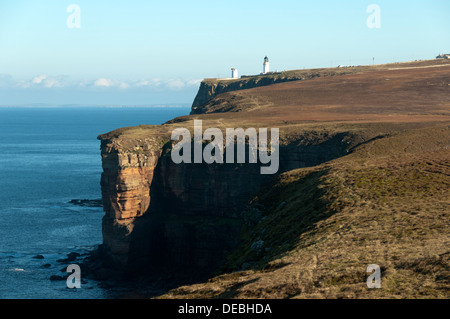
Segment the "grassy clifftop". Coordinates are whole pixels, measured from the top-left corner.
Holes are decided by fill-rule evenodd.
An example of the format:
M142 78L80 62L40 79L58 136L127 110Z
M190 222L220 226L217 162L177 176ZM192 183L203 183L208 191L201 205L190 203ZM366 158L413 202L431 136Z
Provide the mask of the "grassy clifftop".
M231 109L220 109L213 107L218 103L208 103L215 97L224 93L243 90L270 85L278 83L306 80L318 77L324 77L356 73L369 70L371 67L355 67L351 68L343 68L341 69L333 68L283 71L278 73L263 75L258 75L236 79L205 79L202 83L192 106L191 114L197 114L217 112L227 112Z
M229 256L229 262L224 268L225 274L216 277L205 283L182 287L171 291L163 298L449 298L450 276L449 264L450 254L450 199L450 159L448 155L450 132L448 125L406 130L362 144L352 154L317 167L296 170L283 174L279 179L256 196L251 204L254 209L260 209L263 216L256 225L249 227L241 239L242 245ZM382 270L382 288L371 290L366 287L366 269L369 264L378 264Z
M199 114L219 112L229 112L233 108L225 108L217 107L217 101L213 101L214 98L225 93L232 92L266 86L279 83L295 81L303 81L323 77L329 77L356 74L359 73L377 71L385 71L406 68L436 67L449 64L446 60L432 60L386 64L367 66L358 66L339 68L327 68L307 69L283 71L271 74L250 76L237 79L229 79L211 78L203 80L193 103L191 114ZM241 104L248 101L237 101L233 104ZM224 99L230 99L229 96Z

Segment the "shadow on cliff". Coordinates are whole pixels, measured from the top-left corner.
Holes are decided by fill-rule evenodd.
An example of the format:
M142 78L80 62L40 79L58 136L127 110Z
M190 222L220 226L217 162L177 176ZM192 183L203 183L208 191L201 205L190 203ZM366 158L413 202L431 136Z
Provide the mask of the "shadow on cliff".
M333 201L332 188L332 175L327 167L315 170L296 170L283 174L274 180L263 185L259 193L242 212L240 216L242 223L241 232L236 236L238 240L234 249L227 256L226 261L220 268L193 282L216 281L214 277L226 274L228 279L234 276L240 276L240 272L250 270L269 272L285 267L289 264L278 260L297 247L304 245L300 240L301 235L314 230L317 223L328 218L337 212L331 205ZM251 279L250 281L242 282L232 285L215 298L232 298L239 294L238 289L259 279ZM186 280L183 285L190 284ZM172 288L178 286L174 284Z
M260 216L252 224L246 223L245 231L242 231L240 245L228 256L226 264L221 268L221 273L228 273L253 269L253 270L272 271L288 265L273 262L295 248L301 245L300 236L305 233L315 229L315 225L320 221L328 218L337 212L330 208L331 198L329 186L329 168L320 170L296 170L280 176L275 182L265 185L246 210Z

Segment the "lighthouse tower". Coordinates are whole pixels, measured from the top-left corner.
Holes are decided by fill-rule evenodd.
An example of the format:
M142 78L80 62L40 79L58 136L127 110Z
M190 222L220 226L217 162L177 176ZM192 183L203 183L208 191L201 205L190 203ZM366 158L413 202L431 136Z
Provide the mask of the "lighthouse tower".
M269 73L269 60L267 56L264 58L263 69L263 74L265 74Z
M238 70L234 68L231 68L232 74L231 78L232 77L234 79L240 78L238 76Z

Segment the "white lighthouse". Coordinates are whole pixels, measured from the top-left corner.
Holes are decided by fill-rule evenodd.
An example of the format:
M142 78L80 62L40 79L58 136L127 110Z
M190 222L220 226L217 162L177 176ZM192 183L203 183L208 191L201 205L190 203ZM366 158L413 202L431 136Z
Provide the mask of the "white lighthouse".
M236 79L239 78L238 75L238 70L234 68L231 68L232 74L232 79Z
M267 56L264 58L263 69L263 74L265 74L269 73L269 60Z

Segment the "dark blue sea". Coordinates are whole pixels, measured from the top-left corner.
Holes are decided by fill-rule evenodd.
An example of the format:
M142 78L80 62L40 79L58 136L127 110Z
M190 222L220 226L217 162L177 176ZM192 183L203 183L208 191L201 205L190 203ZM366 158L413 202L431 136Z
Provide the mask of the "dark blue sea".
M188 114L189 107L127 108L0 108L0 298L15 299L68 299L115 298L111 291L102 288L94 281L84 280L80 289L68 289L65 281L49 281L51 275L69 276L60 270L65 266L57 261L71 252L86 254L102 242L101 227L102 209L98 207L87 207L71 204L71 200L85 199L92 200L101 199L100 176L102 171L98 135L121 127L145 124L160 124L175 117ZM41 259L32 258L42 254Z

